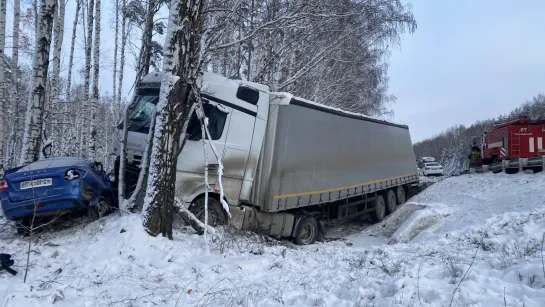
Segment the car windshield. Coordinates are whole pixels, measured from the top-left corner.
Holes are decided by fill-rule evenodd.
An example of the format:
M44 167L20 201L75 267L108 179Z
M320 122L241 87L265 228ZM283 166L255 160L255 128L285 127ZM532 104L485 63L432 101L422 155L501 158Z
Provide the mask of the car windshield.
M51 168L64 167L79 165L85 162L86 160L78 158L73 158L68 157L64 158L59 158L45 159L34 162L27 165L18 170L17 172L33 171L34 170Z
M145 133L147 134L150 128L151 121L153 112L157 103L159 98L159 91L147 91L138 95L136 104L133 110L129 114L129 131L136 132Z

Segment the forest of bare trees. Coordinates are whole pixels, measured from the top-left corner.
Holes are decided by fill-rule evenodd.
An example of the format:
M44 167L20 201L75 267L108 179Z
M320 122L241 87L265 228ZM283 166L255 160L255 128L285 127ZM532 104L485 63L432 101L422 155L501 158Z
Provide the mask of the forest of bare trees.
M468 127L462 125L449 128L445 131L435 136L420 142L414 144L414 150L417 157L429 156L434 157L440 161L444 168L445 174L450 175L464 170L468 168L468 161L467 157L474 141L477 145L481 145L483 132L491 128L494 123L498 121L506 121L517 118L522 115L534 118L545 118L545 95L539 94L515 109L508 114L476 122Z
M108 142L111 138L112 123L118 122L125 103L131 97L123 97L123 79L127 69L135 70L138 78L150 71L161 70L164 42L167 25L165 13L168 8L166 1L132 1L120 0L104 3L97 0L67 2L14 0L12 6L3 1L2 14L12 18L0 18L0 48L5 45L0 80L4 113L2 154L7 168L37 158L44 142L52 142L54 155L75 155L107 161ZM390 46L395 45L403 32L415 30L416 24L410 8L395 0L340 1L285 1L231 0L227 1L206 1L203 11L204 69L227 76L267 84L274 90L287 91L321 103L378 116L389 114L394 97L388 93L387 58ZM102 69L113 76L113 88L98 87ZM116 48L101 50L101 32L107 30L109 43ZM107 7L108 16L101 17L101 8ZM66 13L67 4L71 8L70 17Z

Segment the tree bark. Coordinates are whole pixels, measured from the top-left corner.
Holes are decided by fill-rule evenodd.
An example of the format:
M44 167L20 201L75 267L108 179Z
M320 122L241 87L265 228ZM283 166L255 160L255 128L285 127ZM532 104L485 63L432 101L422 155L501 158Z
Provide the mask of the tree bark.
M94 18L93 14L94 6L94 0L88 0L87 21L87 36L85 50L85 61L84 84L84 88L82 113L84 120L89 112L89 94L90 86L91 62L91 58L93 30L93 22ZM81 136L81 145L86 146L89 142L88 134L89 130L83 125ZM82 150L82 157L89 157L89 147L86 148Z
M53 17L56 7L56 0L40 0L40 14L38 31L36 40L34 68L34 79L32 93L29 100L26 119L21 164L30 163L39 159L41 149L43 133L42 129L43 125L43 113L46 95L45 91L48 73L52 31Z
M118 104L121 105L122 99L121 100L122 94L122 90L124 73L125 55L125 50L127 38L126 27L126 18L122 12L121 33L121 44L120 57L119 78L119 82L117 98L118 100ZM126 0L122 0L122 4L123 10L126 6Z
M17 113L18 80L19 64L19 41L20 19L20 0L14 0L14 17L13 21L12 58L11 84L10 93L9 118L11 119L9 131L9 142L8 142L10 150L8 152L9 159L3 163L5 167L12 167L14 163L15 147L17 139L16 126L17 121L15 117Z
M58 15L56 22L55 21L54 38L53 65L51 91L52 104L55 106L58 104L59 96L59 87L60 73L61 55L64 33L65 4L65 0L59 0Z
M160 97L156 110L155 126L146 194L143 211L143 223L146 230L152 236L162 235L172 240L172 224L175 207L174 203L176 175L176 163L179 154L182 150L189 117L194 110L195 102L189 98L201 68L201 42L203 19L202 13L204 0L172 0L170 7L169 22L165 46L165 54L163 66L164 72L161 87Z
M117 94L116 87L118 80L116 80L117 72L118 47L119 25L119 0L115 0L115 26L114 47L114 52L113 73L113 91L112 93L113 97L113 101L114 105L117 101L117 97L116 96Z
M153 30L155 10L156 5L154 0L150 0L148 6L148 10L147 14L146 23L143 40L144 42L144 49L140 52L144 52L143 57L143 77L149 73L151 61L152 47Z
M67 85L66 94L66 98L69 103L71 103L71 91L72 73L74 57L75 42L77 33L77 28L79 17L81 6L81 1L83 0L76 0L77 3L75 17L73 23L72 35L70 48L70 52L68 68Z
M88 158L93 161L96 160L96 152L97 136L96 125L97 127L96 118L98 109L99 99L99 89L98 85L99 79L99 75L100 67L99 69L100 49L100 38L101 4L101 0L96 0L95 5L95 37L93 57L94 64L93 79L93 85L92 92L93 98L91 104L91 115L90 132L88 154Z
M72 95L71 90L73 65L74 61L74 57L75 43L77 34L77 30L78 22L81 10L82 0L76 0L76 10L73 25L69 59L68 68L67 82L66 93L66 100L68 103L67 110L73 110L72 105L73 107ZM77 155L79 146L75 145L78 143L78 133L79 125L78 127L79 122L78 121L72 132L68 138L70 142L70 149L67 153L71 156ZM68 121L70 115L66 114L63 118ZM81 119L81 115L77 113L76 116L77 119Z
M5 84L5 52L4 47L5 49L6 15L6 11L7 7L6 4L7 0L0 0L0 109L2 112L0 115L0 173L4 167L4 127L4 119L5 115L3 111L6 105Z

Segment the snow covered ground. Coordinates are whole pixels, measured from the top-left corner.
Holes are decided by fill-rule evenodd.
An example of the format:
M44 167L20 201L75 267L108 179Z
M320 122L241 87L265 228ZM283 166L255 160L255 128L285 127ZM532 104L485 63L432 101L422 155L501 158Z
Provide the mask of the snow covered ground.
M545 306L545 269L543 244L545 227L545 174L492 175L486 174L454 177L437 182L403 206L385 221L336 240L304 247L262 238L251 234L233 234L228 231L218 231L218 236L211 239L209 254L204 246L203 239L186 228L177 229L174 241L150 237L142 230L140 215L115 215L96 222L38 235L32 241L27 284L23 282L28 240L15 236L10 224L0 219L0 252L10 252L16 260L17 277L0 273L0 306L298 306Z
M421 183L435 183L440 181L448 177L442 176L419 176L419 179Z

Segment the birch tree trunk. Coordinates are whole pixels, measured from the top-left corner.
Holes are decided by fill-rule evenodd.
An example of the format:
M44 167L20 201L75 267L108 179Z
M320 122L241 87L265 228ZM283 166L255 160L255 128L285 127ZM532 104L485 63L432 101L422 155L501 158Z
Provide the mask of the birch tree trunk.
M72 36L70 48L70 52L68 68L67 85L67 95L66 99L70 104L71 102L71 89L72 73L74 57L74 53L75 43L77 32L77 28L79 17L81 6L81 1L83 0L75 0L77 1L75 17L73 23Z
M96 159L96 148L97 140L96 121L97 111L99 100L99 89L98 85L99 77L100 40L100 21L101 19L100 14L101 10L100 6L101 4L100 0L96 0L95 5L95 37L93 59L94 63L93 80L93 98L91 104L91 117L90 132L88 154L88 158L93 161L97 160Z
M87 21L87 36L85 50L85 64L84 81L84 85L83 89L84 91L83 100L82 115L84 119L87 118L89 111L89 94L90 84L91 62L91 55L93 31L93 22L94 18L93 14L94 4L94 0L88 0ZM81 141L80 146L85 146L89 143L88 134L89 130L83 125L81 136ZM88 157L89 155L89 147L82 150L82 157Z
M121 33L121 40L120 59L119 76L118 95L117 93L118 104L121 105L122 99L121 100L122 94L122 89L124 73L125 55L125 49L127 37L126 28L126 18L122 12ZM126 4L126 0L122 0L122 5L123 9L125 8Z
M144 45L143 43L144 48L140 51L143 52L143 64L139 64L143 66L143 72L142 77L148 74L150 69L152 49L153 27L154 21L155 9L156 5L154 0L150 0L148 5L148 9L145 28L143 38Z
M126 152L127 154L126 144L128 136L128 128L127 115L129 104L124 108L123 117L123 127L119 161L118 178L118 200L120 208L124 207L125 187L125 181L124 177L126 168L125 164L126 160ZM122 104L122 85L124 73L126 39L127 35L125 32L126 30L126 18L123 12L122 14L121 39L121 40L119 82L117 98L118 99L117 103L120 107ZM126 0L122 0L122 12L126 5Z
M73 24L72 34L68 67L67 84L66 91L67 111L70 110L78 109L79 105L78 103L75 108L72 107L74 102L72 100L71 86L72 82L72 75L74 59L74 55L75 45L77 33L77 28L82 4L82 0L76 0L76 10L74 19ZM78 153L78 146L76 145L78 142L79 121L82 117L79 113L76 113L77 122L69 137L65 137L64 140L69 139L69 144L70 149L68 153L71 156L76 156ZM67 122L70 116L67 112L63 118L64 118Z
M49 64L49 58L51 43L53 17L56 7L56 0L40 0L40 14L39 23L36 41L34 63L34 79L32 91L29 101L26 120L21 161L21 164L30 163L39 159L41 149L43 133L42 133L44 109L46 94L45 90L47 81Z
M117 62L118 46L119 24L119 0L115 0L115 26L114 47L114 52L113 73L113 93L112 91L113 99L113 104L117 103L117 101L116 94L117 96L116 86L118 81L116 80L117 72Z
M0 0L0 113L0 173L3 173L4 165L4 122L5 114L4 112L6 104L5 85L5 49L6 17L6 11L7 7L6 4L7 0Z
M59 97L59 87L60 73L61 55L64 33L65 4L65 0L59 0L58 14L58 18L55 23L54 35L53 68L52 74L51 95L53 107L57 109L56 107L58 103Z
M6 162L8 167L12 167L14 163L15 147L17 139L17 135L15 129L17 121L15 117L17 113L18 80L19 64L19 40L20 18L20 0L14 0L13 9L14 11L12 49L12 61L11 82L10 94L9 115L10 120L9 139L9 146L10 150L8 152L9 160L3 163L6 168Z
M143 210L143 223L146 230L152 236L162 235L172 240L172 225L174 210L174 198L176 175L176 164L178 156L182 150L189 117L193 111L195 106L194 100L190 100L190 95L201 69L201 43L202 27L204 19L202 15L204 0L173 0L170 4L169 22L165 44L165 53L163 66L164 72L161 87L160 97L156 110L155 126L152 149L150 159L150 167Z

